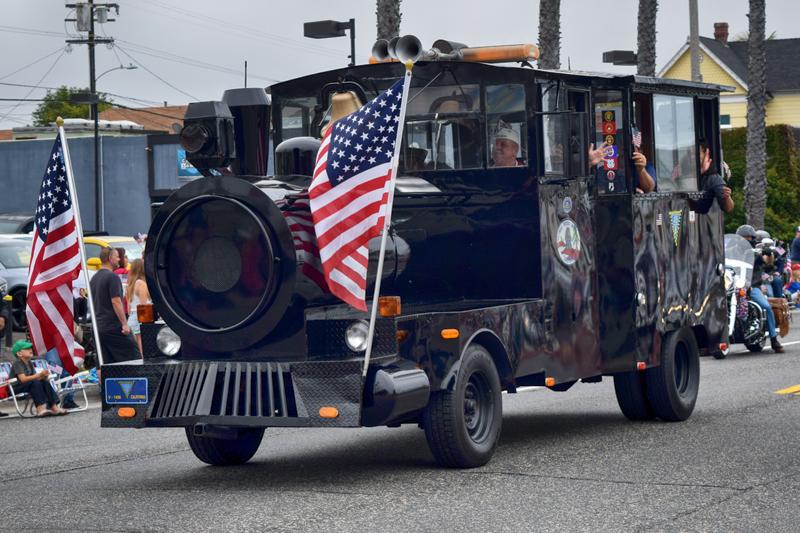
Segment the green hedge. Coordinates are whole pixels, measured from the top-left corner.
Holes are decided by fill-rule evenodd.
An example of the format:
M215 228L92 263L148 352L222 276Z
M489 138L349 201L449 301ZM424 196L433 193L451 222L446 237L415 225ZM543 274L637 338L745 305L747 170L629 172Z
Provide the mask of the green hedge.
M800 156L794 129L786 125L774 125L767 127L767 175L768 187L767 210L765 219L766 229L775 238L781 238L790 242L794 237L794 228L800 224ZM734 232L738 226L745 223L744 202L744 183L746 164L746 128L737 128L723 131L722 136L724 159L731 168L732 175L729 182L735 203L734 212L726 216L725 228L727 232Z

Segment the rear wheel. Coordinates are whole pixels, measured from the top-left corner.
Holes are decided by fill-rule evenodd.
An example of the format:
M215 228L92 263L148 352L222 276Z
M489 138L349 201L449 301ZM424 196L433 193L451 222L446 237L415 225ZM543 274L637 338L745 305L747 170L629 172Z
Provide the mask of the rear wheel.
M634 371L614 374L614 385L616 397L621 410L625 417L634 421L651 420L656 417L646 393L645 386L645 377L644 372Z
M456 382L452 390L440 391L432 395L423 417L423 425L429 446L437 462L442 466L458 468L470 468L484 465L491 459L499 439L502 422L502 402L500 381L494 362L486 349L479 345L472 344L464 353Z
M187 439L193 452L197 458L208 464L218 466L226 466L243 464L253 457L260 445L264 432L264 428L240 429L237 437L232 439L198 436L194 435L192 427L186 427L186 433Z
M694 408L698 394L700 373L699 356L696 340L691 330L685 328L667 334L662 345L661 366L650 368L645 371L647 396L656 416L666 421L683 421L690 416Z

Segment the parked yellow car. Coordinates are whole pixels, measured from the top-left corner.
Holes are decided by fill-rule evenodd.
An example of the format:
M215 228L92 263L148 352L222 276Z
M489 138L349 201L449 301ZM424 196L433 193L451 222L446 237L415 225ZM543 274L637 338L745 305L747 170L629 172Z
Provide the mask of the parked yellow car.
M101 249L108 246L115 248L124 248L129 262L135 259L141 258L144 250L144 245L138 243L133 237L113 236L88 236L84 237L84 247L86 252L87 264L89 270L97 270L101 267L99 257Z

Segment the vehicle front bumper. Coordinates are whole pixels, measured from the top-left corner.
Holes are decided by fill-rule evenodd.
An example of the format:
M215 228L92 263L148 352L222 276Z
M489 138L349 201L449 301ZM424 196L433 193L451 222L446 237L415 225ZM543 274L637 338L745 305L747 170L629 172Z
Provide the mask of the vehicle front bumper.
M101 375L104 382L101 427L191 427L199 424L237 427L350 427L382 425L412 414L426 406L431 388L427 375L411 363L402 359L393 358L388 362L371 365L366 381L362 377L362 360L295 362L179 361L162 359L103 365ZM333 418L325 418L319 413L322 407L334 407L339 414ZM121 417L120 407L133 407L133 414L128 410L127 417ZM140 392L127 398L123 390L136 390ZM115 380L113 388L108 386L108 380Z

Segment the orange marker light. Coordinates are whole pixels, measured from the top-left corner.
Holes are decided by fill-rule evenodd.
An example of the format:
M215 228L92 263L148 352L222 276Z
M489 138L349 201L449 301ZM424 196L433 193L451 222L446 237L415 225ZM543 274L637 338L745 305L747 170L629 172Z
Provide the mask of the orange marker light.
M120 418L131 418L135 417L136 413L136 410L132 407L119 407L117 413Z
M556 383L556 382L555 378L551 377L546 377L545 380L545 385L548 387L553 387Z
M378 302L380 316L385 317L390 317L399 316L401 313L401 298L398 296L380 296Z
M720 343L719 345L719 349L722 351L724 351L728 349L728 344L726 343Z
M331 419L339 417L339 412L337 408L330 406L324 406L319 409L319 414L321 418Z
M397 330L396 333L396 340L401 343L407 339L410 333L406 330Z
M449 329L445 329L441 330L441 337L444 339L456 339L458 338L460 333L458 329L451 328Z
M644 362L637 362L637 363L636 367L638 371L644 371L646 368L646 363Z
M502 62L525 61L538 59L539 55L539 50L537 46L532 44L518 44L514 45L487 46L481 47L469 47L461 49L462 57L464 61L493 63L494 62Z
M144 304L140 303L137 307L137 318L140 323L155 323L155 312L153 304Z
M740 289L738 295L741 297L745 297L746 295L746 290L744 289Z

